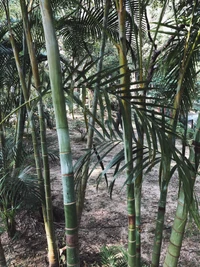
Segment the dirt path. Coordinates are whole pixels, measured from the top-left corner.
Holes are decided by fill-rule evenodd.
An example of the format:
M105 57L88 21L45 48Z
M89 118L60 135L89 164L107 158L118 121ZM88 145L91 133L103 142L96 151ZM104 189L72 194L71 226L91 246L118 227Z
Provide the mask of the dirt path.
M89 181L86 197L85 206L79 232L80 244L80 251L82 262L82 266L98 266L100 248L104 245L127 245L127 238L126 229L127 225L125 188L121 188L124 182L124 177L122 176L117 179L111 200L104 180L99 184L98 192L96 189L96 179L100 171L100 168L93 173ZM38 213L31 213L29 217L22 213L18 217L18 236L12 241L8 239L5 233L2 236L2 242L5 249L6 256L10 267L18 266L23 267L34 266L41 267L46 266L45 258L46 252L46 241L42 222L39 218ZM149 266L154 235L159 195L158 176L158 170L154 169L144 177L144 181L142 191L142 228L141 232L142 242L142 257L147 266ZM179 267L200 267L200 234L197 228L189 220L184 240L179 263ZM60 178L60 168L56 163L51 163L52 190L54 198L53 202L56 209L56 217L55 225L59 248L64 246L64 217L62 207L62 188ZM178 179L175 174L170 183L168 193L163 245L161 259L161 264L163 261L170 234L177 202ZM73 156L74 160L78 159L85 147L85 142L80 141L80 133L73 131L71 133ZM53 147L57 149L56 140L56 133L49 130L48 135L49 144ZM197 197L199 197L200 187L200 181L198 176L196 187ZM112 171L109 171L108 176L109 183L112 179ZM110 158L106 157L106 162L109 162Z

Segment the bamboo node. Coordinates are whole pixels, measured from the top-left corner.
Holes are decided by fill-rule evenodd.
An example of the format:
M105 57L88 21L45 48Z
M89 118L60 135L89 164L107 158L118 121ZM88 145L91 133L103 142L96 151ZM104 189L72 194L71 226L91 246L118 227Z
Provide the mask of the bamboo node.
M180 248L182 246L178 246L173 243L170 241L170 244L176 248ZM168 250L168 252L172 257L176 258L179 258L179 254L178 256L173 255L169 252L169 248Z
M64 203L64 206L67 206L76 204L75 200L74 202Z
M184 232L185 231L178 231L173 227L171 228L177 233L182 235Z
M69 264L67 261L67 266L78 266L78 264L79 262L73 264Z
M136 243L136 241L128 240L128 242L132 244L135 243Z
M175 218L176 218L181 221L184 222L186 220L179 217L176 215L175 214Z
M184 205L184 203L179 201L178 199L178 204L181 204L179 205L183 207Z
M65 230L68 231L73 231L78 229L78 226L74 228L69 228L65 227Z
M62 174L62 177L73 177L74 175L74 173L68 173L70 174L65 173L67 174Z
M60 152L60 155L66 155L71 154L71 153L70 149L69 151Z
M166 267L164 266L169 267L170 267L165 261L163 267Z
M127 253L129 257L134 258L137 256L135 255L131 255L128 253Z
M168 251L169 255L173 258L179 259L177 258L179 258L179 254L178 256L172 255L169 251L168 249Z

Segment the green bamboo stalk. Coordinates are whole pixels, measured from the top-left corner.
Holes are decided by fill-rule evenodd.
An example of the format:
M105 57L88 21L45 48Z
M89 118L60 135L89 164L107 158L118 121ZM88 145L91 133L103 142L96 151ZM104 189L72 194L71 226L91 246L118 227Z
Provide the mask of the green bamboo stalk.
M176 267L178 263L179 258L182 245L182 241L184 236L185 229L187 221L188 213L188 207L186 204L186 200L184 191L182 186L180 190L179 195L175 218L174 221L170 238L170 242L165 258L164 265L162 266L166 267L170 266L171 267ZM194 140L194 144L190 148L190 152L189 159L192 164L195 171L199 170L198 169L199 163L199 155L195 152L196 146L195 148L195 144L199 144L200 140L200 114L198 117L197 124L195 132ZM196 172L191 171L192 183L194 185L196 178Z
M3 125L1 122L0 127L0 147L2 155L2 159L3 169L5 169L5 130ZM1 109L1 105L0 107L0 121L2 121L3 117Z
M172 117L170 123L172 127L173 131L175 131L177 126L177 119L179 115L179 111L181 103L182 96L184 92L184 86L182 86L187 68L190 61L192 55L195 49L197 44L200 37L200 29L198 32L195 39L190 48L189 44L188 46L191 35L192 22L193 18L191 20L190 27L188 30L187 37L185 43L184 51L183 56L182 62L177 83L176 93L173 106L173 112ZM160 254L161 247L162 241L162 234L161 235L159 234L159 237L155 236L154 243L152 258L152 262L151 266L155 267L159 266ZM161 233L162 233L163 229L164 223L165 209L163 210L158 209L158 214L157 218L163 218L158 221L157 219L156 229L156 233L158 228L159 229L158 233ZM170 178L169 171L163 171L162 180L167 186L168 183ZM168 157L167 161L163 165L165 168L165 170L170 170L171 159L171 154L169 154ZM162 198L163 200L166 194L165 186L161 187L160 200L159 204L160 203ZM169 142L173 145L175 144L175 136L174 138L172 134L169 134L168 137Z
M1 241L1 236L0 238L0 267L7 267L6 259L5 256L3 247Z
M15 136L16 152L16 155L14 167L15 169L20 167L21 157L22 147L23 143L23 139L25 126L26 108L25 107L21 107L17 114L17 117L16 134ZM22 96L22 92L20 92L20 105L24 104L23 103Z
M16 150L16 155L14 167L15 169L19 167L20 167L21 157L22 148L23 142L24 131L25 127L26 113L26 108L27 107L23 106L18 110L17 115L17 121L15 138ZM23 73L25 77L26 69L25 69L27 54L27 47L26 42L24 37L23 40L23 55L24 53L23 62ZM20 89L20 95L19 102L19 106L23 105L24 101L23 93L21 87Z
M76 206L74 186L74 179L72 159L72 155L71 151L69 134L68 123L66 115L65 101L64 92L62 86L62 80L61 69L60 65L58 44L55 31L51 7L49 0L40 0L40 6L42 17L46 43L48 63L49 65L49 72L52 91L52 96L55 114L56 122L56 126L59 146L60 156L61 170L63 189L64 206L65 218L66 242L67 258L67 266L80 266L79 260L78 245L78 226L76 210Z
M136 178L135 183L135 202L136 224L136 266L139 267L141 266L141 198L142 185L143 177L143 173L142 169L143 161L143 154L142 150L144 141L144 131L142 126L139 121L140 127L140 136L138 136L137 145L137 158L136 163L138 167L139 165L141 170L140 170ZM138 39L137 43L138 53L139 75L139 80L142 81L144 80L143 65L143 38L141 30L138 33ZM139 29L142 29L142 4L140 0L139 1ZM144 87L144 83L140 83L140 87L141 89ZM143 105L145 100L141 100L141 105L142 103ZM146 95L145 91L143 92L144 96Z
M33 44L29 22L28 17L26 5L24 0L20 0L21 9L23 18L23 21L26 38L27 45L30 58L31 66L34 79L35 83L36 91L38 92L39 96L38 112L39 112L40 133L42 153L43 166L44 170L44 183L45 195L46 207L44 216L46 217L47 223L45 226L47 241L48 246L48 250L49 266L51 267L55 267L59 266L59 262L58 251L57 247L53 222L53 211L51 193L50 169L49 168L48 153L46 139L46 131L43 107L41 96L41 86L39 74L38 65Z
M163 181L162 187L161 189L159 202L158 207L157 217L155 234L154 241L152 256L152 260L151 267L158 267L159 265L161 249L162 241L162 237L164 221L166 205L167 194L167 190L168 184L167 186L167 181Z
M40 98L38 108L39 113L40 133L41 144L42 156L43 165L44 187L45 192L46 212L46 216L47 224L45 224L46 238L47 236L48 251L49 267L58 267L59 265L59 258L55 233L53 221L53 209L51 191L50 169L49 166L48 154L46 136L46 129L42 103L41 96Z
M27 103L27 112L28 114L31 127L31 132L33 144L34 152L34 156L35 160L36 168L38 179L38 181L40 185L41 194L43 197L43 181L41 169L41 165L39 151L38 149L37 138L34 123L32 117L32 115L29 103L28 104L28 99L29 99L27 95L27 89L24 77L20 67L20 63L19 54L16 47L14 38L13 37L12 32L11 30L10 36L10 40L13 50L17 68L18 70L18 74L19 74L24 96ZM42 204L43 211L45 208L45 207L43 203ZM45 219L44 217L44 221L45 223Z
M34 154L38 179L42 185L43 181L42 175L40 158L39 153L38 147L36 134L35 127L32 117L31 107L30 105L29 96L25 80L22 69L20 63L19 53L16 45L12 30L10 23L9 11L8 6L8 2L6 6L6 4L4 5L6 13L7 20L9 29L11 46L12 46L14 56L17 69L21 84L24 97L26 104L28 114L30 122L31 127L31 131L33 142ZM42 186L41 185L41 187L42 190Z
M170 243L168 247L167 253L165 258L164 267L175 267L177 266L181 248L186 225L187 219L188 210L185 201L185 195L183 189L184 188L181 188L179 193L178 204L176 211L176 213L173 225L170 239Z
M142 188L142 184L143 174L142 169L135 180L135 205L136 223L136 266L140 267L141 265L141 206L142 192L141 194ZM141 149L143 146L143 141L144 135L142 132L141 143L140 141L137 145L137 149L140 150L137 154L137 166L143 167L142 166L143 154Z
M120 69L120 74L124 74L120 82L124 85L122 88L123 93L122 94L123 98L121 102L122 109L123 136L124 142L124 146L125 164L127 164L126 172L127 186L127 199L128 221L128 266L132 267L136 267L136 239L135 216L135 198L134 191L133 174L132 149L132 128L131 107L130 102L125 98L130 97L130 72L128 66L126 55L126 33L125 29L126 15L125 0L120 0L116 2L116 6L118 14L119 34L119 38L120 42L117 47L118 49Z
M136 223L136 259L137 265L135 265L141 267L141 233L140 235L141 229L141 187L137 187L137 190L135 187L135 205Z
M9 10L8 1L5 1L4 6L6 14L8 25L10 36L10 40L13 51L14 56L17 69L21 84L24 98L25 99L27 111L30 123L31 128L32 142L33 142L34 156L38 181L38 182L40 186L40 193L42 197L44 194L44 188L42 172L40 155L39 150L35 127L32 115L31 108L29 100L29 95L28 90L26 85L25 76L24 78L22 67L21 69L19 54L15 41L12 30L10 20ZM45 228L46 229L47 220L46 217L46 209L44 201L42 201L42 209Z
M77 208L78 220L80 221L84 205L86 187L87 187L88 176L90 161L90 156L84 165L82 171L82 175L81 180L78 187L77 202ZM94 95L92 107L92 117L90 117L90 124L88 129L88 133L86 149L89 151L92 149L93 143L94 130L96 114L97 110L98 99L99 94L101 77L99 76L102 74L99 74L98 81L96 86L94 90ZM101 73L103 65L104 54L106 45L106 31L108 19L109 10L111 2L110 0L106 0L105 3L104 15L103 22L103 29L106 29L102 32L101 45L101 46L99 54L99 59L97 67L97 73Z

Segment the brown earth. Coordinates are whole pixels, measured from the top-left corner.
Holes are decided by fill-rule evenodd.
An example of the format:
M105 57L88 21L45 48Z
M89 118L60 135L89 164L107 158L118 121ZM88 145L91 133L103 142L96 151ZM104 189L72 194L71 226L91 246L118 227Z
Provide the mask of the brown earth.
M127 245L127 225L125 188L123 188L124 176L120 176L116 181L111 199L104 179L100 183L97 192L97 178L102 169L99 166L93 173L88 183L84 212L81 222L79 234L80 250L82 266L100 266L100 258L99 254L100 250L103 245ZM28 217L26 213L22 212L17 217L17 225L18 233L14 240L8 239L6 232L2 236L2 243L4 247L7 261L9 267L19 266L22 267L34 266L41 267L46 266L46 257L47 251L46 242L43 224L38 212L31 212ZM155 168L149 173L144 176L142 192L142 228L141 232L142 242L142 257L146 267L150 265L151 253L154 235L159 195L158 174L158 169ZM200 232L194 224L189 218L179 262L179 267L200 267ZM52 191L54 200L53 201L55 207L55 228L59 247L64 247L64 217L62 207L62 187L60 177L60 166L54 162L51 162ZM176 173L171 180L168 191L167 206L165 222L161 260L162 265L169 239L177 202L178 178ZM75 128L72 120L70 123L70 134L72 143L73 157L75 162L83 152L85 145L85 141L81 141L80 134ZM50 148L58 149L55 130L48 130L48 141ZM200 180L198 176L195 189L199 200ZM109 170L108 175L109 182L112 181L113 173ZM105 166L109 161L111 156L107 156L104 162ZM117 150L121 149L118 146Z

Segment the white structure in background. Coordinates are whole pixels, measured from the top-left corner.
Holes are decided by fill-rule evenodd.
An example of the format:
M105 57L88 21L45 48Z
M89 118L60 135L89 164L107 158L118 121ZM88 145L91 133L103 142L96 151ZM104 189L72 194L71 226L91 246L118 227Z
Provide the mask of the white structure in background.
M189 113L188 116L188 124L190 127L191 128L195 127L194 126L195 123L196 125L198 117L199 114L197 113Z

